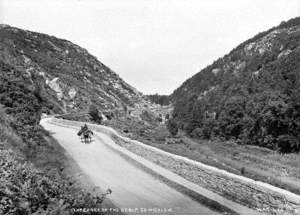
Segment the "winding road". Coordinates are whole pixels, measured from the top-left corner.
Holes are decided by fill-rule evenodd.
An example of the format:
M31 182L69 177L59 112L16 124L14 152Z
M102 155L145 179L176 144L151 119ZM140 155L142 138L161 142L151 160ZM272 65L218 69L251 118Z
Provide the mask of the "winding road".
M110 147L109 144L113 144L113 140L106 135L98 132L91 144L82 144L76 133L78 129L77 127L54 124L48 119L43 119L40 124L47 130L51 132L53 137L56 138L61 145L77 163L82 170L91 180L95 185L105 189L109 188L113 191L109 198L117 207L138 210L127 214L159 214L190 215L209 215L220 214L202 205L172 188L168 186L130 162ZM144 212L146 208L147 212ZM148 211L152 209L153 211ZM163 210L168 210L167 212Z

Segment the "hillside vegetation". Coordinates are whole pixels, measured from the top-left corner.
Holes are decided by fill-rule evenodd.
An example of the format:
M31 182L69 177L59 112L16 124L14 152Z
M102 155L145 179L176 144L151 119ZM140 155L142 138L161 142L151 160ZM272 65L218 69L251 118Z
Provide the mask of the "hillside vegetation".
M42 113L61 113L71 111L78 112L87 110L92 104L98 108L106 109L131 104L140 99L140 94L124 82L114 73L81 48L69 42L42 34L30 32L15 28L1 25L0 30L0 163L0 214L71 214L71 209L86 207L101 207L102 197L87 192L73 171L79 172L56 141L39 125ZM98 90L105 90L108 94L102 97ZM105 80L110 81L110 86L104 89ZM84 79L90 73L94 74L89 78ZM88 182L84 181L87 187Z
M0 214L14 214L18 215L41 214L72 214L71 210L75 208L90 207L100 207L104 197L91 195L74 184L74 180L70 180L65 177L59 169L64 164L63 161L57 161L58 158L65 159L61 150L56 152L54 142L47 142L46 138L42 138L39 142L43 148L37 148L33 146L38 143L33 139L28 139L24 142L25 137L17 131L11 127L14 125L14 118L6 114L4 106L0 106L0 198ZM24 127L31 126L24 123ZM38 134L42 137L42 132ZM35 139L37 136L32 134ZM45 133L43 136L48 137Z
M20 72L27 77L29 83L39 83L43 89L42 97L49 101L48 112L55 113L87 111L91 103L101 110L122 109L124 105L131 106L139 102L144 102L142 94L126 83L114 72L90 54L84 49L68 41L44 34L28 31L5 25L0 25L0 61Z
M241 44L226 55L205 68L186 81L171 95L174 105L174 110L172 118L169 122L169 129L175 135L178 129L183 130L193 137L208 139L219 137L226 139L235 139L242 144L248 144L261 146L285 152L298 152L300 148L300 26L300 18L295 18L269 30L261 33Z
M147 95L147 98L153 103L158 104L164 106L165 106L170 104L170 97L167 95L160 95L156 93L156 94Z

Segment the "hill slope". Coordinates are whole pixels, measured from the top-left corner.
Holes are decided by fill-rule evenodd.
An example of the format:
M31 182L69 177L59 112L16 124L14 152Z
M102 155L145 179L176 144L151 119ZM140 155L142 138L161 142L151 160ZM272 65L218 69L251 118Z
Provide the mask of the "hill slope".
M39 86L42 97L48 101L48 111L59 112L81 111L85 110L93 103L102 110L105 110L123 107L124 104L130 106L140 101L143 101L142 94L126 83L115 73L82 48L68 41L56 38L52 36L23 30L5 25L0 25L0 62L20 72L27 79L28 83L32 83Z
M171 129L182 129L194 137L209 138L216 136L223 137L227 139L234 138L239 139L241 143L254 144L287 152L300 151L300 115L300 18L295 18L269 30L261 33L241 44L226 55L205 68L186 81L171 95L174 105L173 117L169 124Z
M51 212L59 214L69 214L70 209L79 207L92 208L98 207L103 200L102 197L92 195L86 190L82 190L87 184L93 191L95 187L88 184L86 179L83 185L77 176L80 170L66 154L56 141L39 124L42 113L50 113L77 112L86 111L92 103L102 110L117 108L124 106L129 106L136 102L143 102L142 95L122 80L113 72L85 50L67 41L41 34L23 30L0 24L0 147L1 181L0 192L3 197L0 203L0 214L47 214Z

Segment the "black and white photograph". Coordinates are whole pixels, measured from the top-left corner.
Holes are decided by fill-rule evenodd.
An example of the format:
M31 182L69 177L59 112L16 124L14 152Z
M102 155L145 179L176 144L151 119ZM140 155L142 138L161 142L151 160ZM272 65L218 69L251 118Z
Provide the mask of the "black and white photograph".
M0 0L0 215L300 215L300 0Z

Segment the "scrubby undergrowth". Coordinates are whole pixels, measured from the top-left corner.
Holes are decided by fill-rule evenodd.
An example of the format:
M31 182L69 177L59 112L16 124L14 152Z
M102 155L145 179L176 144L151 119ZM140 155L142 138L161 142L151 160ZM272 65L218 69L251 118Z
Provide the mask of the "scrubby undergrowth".
M97 207L97 203L101 203L103 199L99 197L94 197L82 191L77 191L77 195L74 195L74 188L70 187L68 182L54 177L46 176L44 172L37 170L35 167L28 163L21 163L16 160L20 160L14 152L10 150L0 150L0 195L1 193L0 210L0 214L13 214L17 215L36 214L71 214L73 208L90 207Z

